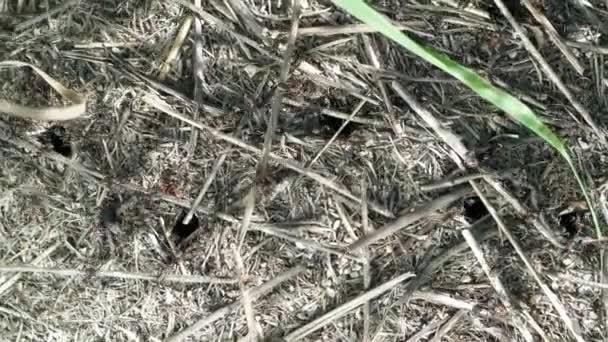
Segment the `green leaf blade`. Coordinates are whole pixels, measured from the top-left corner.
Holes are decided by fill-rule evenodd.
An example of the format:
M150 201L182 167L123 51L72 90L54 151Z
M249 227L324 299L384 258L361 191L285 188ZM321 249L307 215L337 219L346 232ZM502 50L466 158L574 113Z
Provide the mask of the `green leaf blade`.
M594 209L585 184L576 167L564 142L544 124L540 118L525 104L510 94L496 87L473 71L452 60L447 56L422 45L416 42L403 33L384 16L360 0L331 0L337 5L361 21L371 26L385 36L391 39L418 56L449 74L470 88L481 97L506 113L511 119L527 128L540 137L557 151L567 163L575 177L590 209L598 238L603 236L597 215Z

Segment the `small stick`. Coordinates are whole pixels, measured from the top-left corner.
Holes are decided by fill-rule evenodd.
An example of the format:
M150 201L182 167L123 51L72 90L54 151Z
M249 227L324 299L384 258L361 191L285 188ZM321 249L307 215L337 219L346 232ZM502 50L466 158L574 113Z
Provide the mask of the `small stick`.
M584 279L570 274L564 273L557 273L555 274L549 274L548 277L556 279L566 281L577 284L591 287L604 290L608 290L608 283L604 282L597 282Z
M192 55L192 74L194 83L193 98L195 105L195 109L193 112L193 118L198 121L199 112L198 108L199 104L203 102L203 97L205 70L205 63L203 55L203 35L202 31L203 23L199 17L193 18L193 27L194 33ZM194 154L195 152L198 141L198 130L193 128L190 134L190 142L189 151L190 155ZM193 5L197 8L201 8L201 0L194 0Z
M427 263L418 270L416 270L417 276L409 282L407 286L408 293L402 296L399 301L400 303L408 301L412 292L425 285L431 280L433 273L445 265L449 261L454 260L455 256L465 251L469 248L466 241L461 242L437 252L437 254ZM497 235L498 231L494 228L489 219L489 215L488 215L475 222L468 228L479 242L484 241Z
M348 218L344 207L341 202L340 204L339 198L335 197L335 207L342 224L350 237L355 240L357 239L357 236L351 223L349 218ZM362 194L362 198L364 198L363 196Z
M471 188L467 186L457 189L450 193L442 196L417 208L412 212L406 214L400 217L396 220L378 229L371 233L364 236L352 244L346 249L349 251L353 251L371 244L379 240L389 236L436 211L444 208L463 197L471 193Z
M420 190L424 192L428 192L461 185L470 181L485 177L488 174L484 173L475 173L471 174L449 179L439 180L439 181L420 186Z
M509 293L496 273L492 271L484 255L478 242L469 229L466 228L461 230L461 233L476 258L502 303L508 311L514 323L514 325L522 334L526 341L532 341L534 340L530 332L522 321L518 309L514 304Z
M288 98L283 98L283 103L291 106L298 107L309 107L307 108L318 110L320 114L344 120L348 120L351 115L346 113L330 109L317 106L301 100L295 100ZM380 128L384 128L389 127L381 120L370 119L368 118L353 117L349 119L353 122L365 125L368 125Z
M600 251L600 281L604 284L608 282L608 250L603 246ZM604 314L604 329L608 331L608 288L603 289L601 294ZM600 208L605 221L608 220L608 210L606 198L605 185L601 187L604 188L600 195Z
M162 100L157 96L148 93L143 99L149 105L175 118L199 129L206 131L216 138L222 140L256 154L262 154L261 150L244 142L237 138L224 133L200 122L195 121L188 118L174 110L170 105ZM310 178L335 191L343 196L356 202L361 204L361 199L351 193L347 190L339 186L332 181L316 173L311 170L307 169L292 161L278 156L270 152L268 156L276 162L290 169ZM370 203L370 207L378 213L386 217L393 217L392 213L386 209L375 203Z
M252 186L249 191L245 198L243 199L245 208L243 216L238 234L238 251L240 251L244 243L245 238L250 226L252 217L253 217L253 213L255 208L255 204L256 186Z
M167 52L165 60L161 64L160 70L158 76L159 80L164 81L167 75L170 71L173 63L177 57L189 32L192 25L193 20L193 16L189 15L184 19L170 48Z
M414 274L410 272L400 275L370 290L365 292L330 311L322 315L316 319L293 331L284 337L285 342L290 342L299 340L330 323L334 320L343 316L353 309L379 296L385 292L397 286L402 282L414 276Z
M156 275L147 273L115 271L92 271L92 272L75 269L69 269L47 268L30 265L0 265L0 272L36 273L40 273L51 274L64 277L81 276L90 276L104 278L114 278L130 280L141 280L165 282L185 283L233 284L237 283L237 279L222 278L192 275Z
M566 41L566 44L570 46L578 49L590 51L599 54L607 54L608 56L608 47L599 46L590 44L577 42L573 41Z
M386 117L387 121L393 129L394 132L398 137L403 135L403 130L400 123L398 118L394 110L392 103L390 99L384 82L377 76L375 76L376 80L375 79L376 84L379 89L385 104L387 112ZM378 69L383 68L380 62L376 52L378 48L368 35L362 35L362 38L366 53L370 62L372 66Z
M189 223L202 200L216 176L221 166L224 162L226 158L227 154L222 154L215 163L211 171L199 193L187 214L184 218L182 222L185 226Z
M461 160L465 162L466 165L471 164L470 157L468 153L468 150L463 143L461 138L449 130L444 128L442 123L437 120L434 115L418 102L414 96L410 93L396 81L392 81L392 87L395 91L419 116L453 151L457 153Z
M377 29L367 24L346 24L348 25L336 26L320 26L301 28L298 33L302 36L319 36L348 35L360 33L373 33L377 32ZM422 21L407 21L405 22L397 22L393 24L400 30L411 32L421 36L432 37L432 34L420 31L414 28L416 26L423 23Z
M251 8L240 0L228 0L230 7L236 12L238 17L247 31L254 35L259 39L263 40L264 36L263 35L264 28L257 22L255 16L250 9ZM294 7L298 5L294 5Z
M364 234L371 234L374 229L370 227L369 222L367 203L366 199L367 197L367 183L364 177L361 182L362 195L361 214L361 222ZM368 290L371 284L371 277L370 264L371 254L369 250L363 248L362 253L365 259L363 267L363 281L364 289ZM364 321L363 332L363 342L370 342L370 313L371 309L369 300L364 304L363 311L363 317Z
M258 325L255 319L255 314L253 309L252 300L248 291L245 283L247 276L239 250L236 246L232 247L235 259L237 271L239 275L239 287L241 291L241 304L244 309L247 323L248 327L248 340L251 342L255 342L259 340L262 334L259 330Z
M77 4L81 0L70 0L54 8L34 17L23 22L15 26L14 30L17 32L23 31L31 26L49 18L54 15L60 12L65 10L71 6Z
M284 52L277 86L272 97L271 114L264 137L264 144L261 157L256 174L256 179L258 182L266 177L266 172L267 164L275 131L278 124L278 118L281 111L283 97L286 91L286 83L289 77L290 66L293 53L295 49L295 45L298 33L300 10L300 0L294 0L291 27L290 33L285 52Z
M241 299L234 302L215 311L209 315L201 319L192 325L177 333L167 338L164 342L176 342L181 341L194 334L198 331L210 324L226 316L241 306ZM297 266L281 274L269 281L258 287L247 290L251 300L255 300L265 295L282 283L293 278L305 270L303 266Z
M321 150L316 153L315 157L311 161L307 163L306 167L309 168L313 165L337 138L343 130L351 121L354 116L360 111L363 106L367 101L361 100L355 109L351 113L348 118L344 121L338 129L329 140L325 144Z
M441 326L450 318L446 317L442 319L439 319L426 325L419 331L406 340L405 342L417 342L424 339L427 335L429 335L432 331Z
M2 283L0 283L0 298L20 279L23 273L17 273L12 276ZM36 265L45 259L49 256L60 246L59 241L48 248L33 260L31 262L32 265Z
M276 56L264 48L259 44L253 40L245 36L238 33L232 28L221 20L217 18L208 12L199 7L197 7L193 4L185 0L165 0L167 3L174 2L188 9L197 15L204 20L231 34L234 38L245 43L258 51L268 57L276 61L281 61Z
M166 227L164 220L160 217L158 219L160 225L161 225L163 233L168 245L171 252L177 263L182 275L187 275L188 273L183 263L176 247L173 239L171 235L171 231Z
M458 299L453 297L449 294L433 290L417 290L412 293L411 298L413 300L422 300L434 304L441 305L458 309L463 310L472 311L479 306L479 303L469 300Z
M578 74L582 76L584 72L584 68L570 50L560 37L559 34L551 23L544 14L543 14L528 0L521 0L521 2L528 10L540 25L543 26L549 37L562 53L571 64L574 69Z
M452 317L441 326L433 337L429 342L441 342L442 338L451 330L452 330L457 323L463 318L467 315L468 311L463 309L461 309L455 313Z
M325 246L315 241L307 240L288 234L285 230L279 228L275 228L267 225L261 224L252 224L252 228L259 231L296 243L316 250L343 257L353 260L360 261L360 257L347 252L330 247Z
M562 249L566 248L551 228L548 227L541 215L531 213L529 209L522 204L519 200L498 181L495 179L486 175L483 180L495 189L494 190L500 194L515 210L519 215L527 219L527 221L533 225L548 241L558 248Z

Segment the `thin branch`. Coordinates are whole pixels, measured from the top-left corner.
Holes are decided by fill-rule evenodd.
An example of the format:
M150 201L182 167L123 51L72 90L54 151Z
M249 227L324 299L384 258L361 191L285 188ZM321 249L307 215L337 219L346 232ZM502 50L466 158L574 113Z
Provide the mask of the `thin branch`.
M369 223L367 203L366 199L367 185L365 178L362 178L361 184L362 192L361 219L364 234L369 234L373 232L373 228L370 227ZM363 269L363 285L365 290L368 290L371 285L371 266L370 264L371 254L369 250L365 249L361 252L365 258ZM369 300L364 304L363 311L364 326L363 333L363 342L370 342L370 313L371 309Z
M442 196L430 202L425 204L406 214L400 217L396 220L378 229L371 233L364 236L349 246L347 250L350 251L354 251L358 249L369 245L379 240L387 237L406 227L423 218L428 216L434 212L444 208L463 197L471 193L471 188L467 186L456 189L452 192Z
M378 31L372 25L364 24L348 24L346 25L338 26L334 25L330 26L320 26L301 28L299 34L302 36L322 36L343 35L347 35L359 33L373 33ZM395 22L394 25L400 30L411 32L421 36L432 37L432 34L420 31L414 27L424 22L418 21L407 21L405 22Z
M604 282L597 282L584 279L570 274L564 273L558 273L554 274L549 274L548 276L555 279L560 280L566 281L571 283L595 288L604 290L608 290L608 283Z
M293 331L284 337L285 342L291 342L299 340L330 323L334 320L341 317L357 307L381 295L385 292L397 286L402 282L414 276L414 274L409 272L400 275L354 298L322 315L316 319Z
M277 86L272 98L271 113L264 139L264 144L256 175L257 182L266 177L266 172L267 164L276 127L277 127L279 114L281 110L283 98L286 91L286 84L289 74L292 56L295 49L295 45L298 33L300 10L300 0L294 0L292 19L290 34L284 54ZM232 0L233 2L240 0Z
M2 283L0 283L0 298L22 277L23 273L19 272L7 279ZM32 259L31 264L35 266L44 260L48 257L59 247L61 243L57 242L48 248L33 260Z
M468 181L479 179L488 175L485 173L474 173L466 175L449 179L444 179L431 183L420 186L420 191L427 192L438 190L464 184L470 182Z
M31 26L49 18L54 15L67 9L71 6L76 5L81 1L79 0L69 0L58 6L39 15L33 17L15 26L14 31L17 32L23 31Z
M439 328L436 333L433 337L429 342L441 342L442 338L451 330L453 329L456 324L468 314L467 310L462 309L457 311L454 315Z
M233 246L233 250L237 271L239 275L239 287L241 291L241 303L244 309L247 323L248 327L248 338L251 342L255 342L259 340L262 335L263 334L259 331L257 323L255 319L255 314L253 308L252 300L249 291L248 291L245 283L247 276L239 250L236 246Z
M307 163L307 168L310 168L331 145L335 141L346 126L350 123L352 119L361 109L366 102L365 100L361 100L354 110L351 113L347 119L343 121L341 125L332 136L325 144L322 149L318 151L314 158Z
M584 68L573 54L568 47L562 40L558 32L544 14L539 11L529 0L521 0L521 2L528 10L540 25L544 28L548 35L550 40L555 44L577 73L582 76L584 72Z
M200 204L204 196L208 190L211 184L215 178L221 166L225 160L227 155L226 154L222 154L215 163L212 168L212 169L198 195L192 204L190 209L183 219L182 223L186 225L190 222L197 208Z
M225 284L233 284L237 283L237 279L211 277L207 276L185 275L156 275L147 273L115 271L86 271L75 269L64 269L40 267L29 265L0 265L0 272L36 273L47 274L51 274L64 277L81 276L107 278L115 278L129 280L140 280L166 282L181 283L194 283Z
M193 335L200 330L210 324L226 316L241 306L241 299L234 302L215 311L209 315L201 319L192 325L177 333L167 338L164 342L176 342L181 341ZM271 291L282 283L293 278L305 270L303 266L297 266L281 274L269 281L258 287L247 290L251 300L257 300Z
M463 142L462 138L458 136L448 129L444 128L443 124L436 119L433 114L429 111L416 100L414 96L410 93L396 81L392 81L392 87L395 91L418 115L452 150L457 153L461 160L467 165L473 164L473 161L468 151Z
M386 120L393 129L396 136L403 136L403 129L395 112L387 91L384 80L383 82L378 75L374 75L375 82L380 91L386 107L387 112L386 115ZM377 54L378 49L374 41L369 36L364 34L362 38L366 53L372 66L378 69L383 68Z
M259 44L253 40L247 37L236 32L233 28L226 24L221 20L217 18L210 13L198 7L191 3L186 0L171 0L171 2L174 2L188 9L210 24L215 25L219 28L229 33L236 39L245 43L255 49L259 52L272 59L279 62L279 58L264 48ZM166 2L170 2L169 0L165 0Z

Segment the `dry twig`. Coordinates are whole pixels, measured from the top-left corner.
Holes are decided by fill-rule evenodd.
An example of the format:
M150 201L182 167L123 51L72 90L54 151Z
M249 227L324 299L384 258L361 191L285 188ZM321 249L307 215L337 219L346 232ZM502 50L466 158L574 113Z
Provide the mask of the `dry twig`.
M387 237L423 218L428 216L436 211L444 208L461 198L471 193L470 187L461 187L426 204L418 207L410 212L400 217L396 220L376 230L369 234L362 237L348 247L348 251L354 251L358 249L369 245L379 240Z
M209 315L201 319L192 325L177 333L167 338L164 342L176 342L181 341L193 335L206 326L224 317L233 311L239 308L242 302L238 300L213 312ZM265 295L284 282L293 278L305 270L303 266L297 266L281 274L269 281L258 287L247 290L251 300L255 300Z
M334 320L341 317L357 307L379 296L385 292L397 286L402 282L414 276L414 274L409 272L400 275L368 291L367 291L330 311L322 315L316 319L293 331L284 337L285 342L290 342L295 341L305 337L328 324Z
M221 284L233 284L238 283L236 279L219 278L215 277L190 275L155 275L146 273L134 272L112 271L86 271L75 269L64 269L40 267L29 265L0 265L0 272L31 273L36 273L51 274L64 277L81 276L88 276L104 278L113 278L131 280L141 280L165 282L184 283L198 283Z

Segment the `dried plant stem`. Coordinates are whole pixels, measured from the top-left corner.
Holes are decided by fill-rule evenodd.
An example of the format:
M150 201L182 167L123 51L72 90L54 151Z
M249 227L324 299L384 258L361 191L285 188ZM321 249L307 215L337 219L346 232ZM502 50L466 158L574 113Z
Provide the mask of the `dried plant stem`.
M452 150L456 153L465 164L471 164L471 162L467 162L470 157L469 156L468 150L463 143L461 138L444 127L441 122L435 118L433 114L418 102L412 94L410 93L396 81L393 80L392 87L395 91L418 115Z
M539 24L544 28L548 35L550 40L555 44L577 73L582 76L584 71L583 67L578 60L573 54L565 43L561 39L558 32L544 14L539 11L529 0L521 0L521 2L528 10Z
M176 342L181 341L193 335L206 326L224 317L240 307L242 302L238 300L217 310L181 331L167 338L164 342ZM303 266L297 266L281 274L269 281L258 287L247 290L251 300L256 300L265 295L284 282L293 278L305 270Z
M255 315L251 298L250 293L247 288L245 283L247 278L247 276L239 250L236 246L233 246L233 254L234 254L237 271L239 275L239 287L241 291L241 299L245 314L248 327L248 340L251 342L255 342L259 340L262 335L261 331L259 331L258 325L255 319Z
M362 237L348 247L348 251L354 251L371 244L381 239L385 238L406 227L438 210L442 209L459 199L471 193L471 187L461 187L426 204L421 206L406 214L400 217L396 220L378 229L373 232Z
M456 186L461 185L467 183L471 180L479 179L488 176L486 173L473 173L471 174L462 176L454 178L448 179L444 179L431 183L420 186L420 190L423 191L428 192Z
M451 330L453 329L456 324L468 314L467 310L462 309L458 311L438 329L436 333L433 337L429 342L441 342L442 338Z
M33 273L51 274L64 277L81 276L85 276L105 278L113 278L129 280L140 280L166 282L181 283L198 283L221 284L233 284L237 283L237 279L211 277L207 276L185 275L157 275L145 273L116 271L87 271L75 269L64 269L40 267L29 265L0 265L0 272Z
M354 110L353 110L349 116L341 125L332 136L325 144L319 152L315 155L313 159L308 162L306 166L307 168L311 167L338 137L345 127L350 123L352 119L361 109L366 102L365 100L361 100Z
M316 319L293 331L284 337L285 342L289 342L296 341L305 337L328 324L334 320L341 317L357 307L379 296L385 292L397 286L402 282L414 276L414 274L409 272L400 275L370 290L365 292L349 301L322 315Z
M300 10L300 0L295 0L293 4L293 10L291 28L287 46L283 56L278 83L272 98L271 111L270 119L267 124L267 128L264 139L264 144L256 175L257 182L266 177L266 172L267 164L275 131L278 123L279 114L281 110L283 98L286 90L286 83L289 77L291 61L298 33Z
M367 197L367 183L364 177L361 183L362 193L361 218L364 235L371 234L373 230L369 223L367 203L366 199ZM371 269L370 265L371 261L371 254L369 250L363 249L362 253L364 258L365 258L363 268L363 285L365 290L368 290L371 285ZM370 342L370 302L368 301L364 304L363 311L364 324L363 335L363 342Z
M197 208L200 204L203 198L216 176L221 166L224 162L226 158L227 154L222 154L215 163L212 168L212 169L199 193L193 203L190 209L184 218L182 222L184 224L188 224L192 218Z
M158 77L160 80L164 80L171 69L173 63L177 57L182 47L190 29L192 25L193 19L192 15L185 17L169 50L167 51L165 59L161 64L161 66Z
M21 278L24 273L22 272L18 272L13 275L8 277L5 281L3 278L0 278L0 294L0 298ZM56 249L60 246L59 241L48 248L34 259L30 263L35 266L54 253Z
M584 279L570 274L564 273L558 273L554 274L549 274L549 277L569 282L576 284L597 288L597 289L608 290L608 283L604 282L597 282Z

